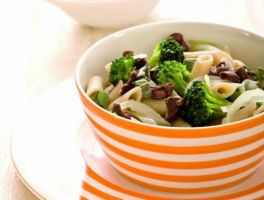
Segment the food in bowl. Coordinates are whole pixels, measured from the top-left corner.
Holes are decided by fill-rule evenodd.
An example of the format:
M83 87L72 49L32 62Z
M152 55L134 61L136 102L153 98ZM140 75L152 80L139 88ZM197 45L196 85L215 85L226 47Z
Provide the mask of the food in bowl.
M230 54L220 49L221 48L211 42L205 41L190 41L188 46L181 33L173 33L157 43L149 60L146 60L147 56L144 52L134 55L133 51L124 51L122 56L107 64L105 68L108 74L108 78L104 78L99 75L93 76L88 82L86 94L90 97L100 106L117 115L135 122L155 125L168 126L201 126L230 123L253 116L264 112L264 68L258 67L256 73L246 67L246 66L241 60L233 59Z
M119 57L124 50L131 49L138 53L144 53L151 55L156 44L175 31L182 33L186 41L193 39L212 41L223 46L226 52L226 45L234 58L240 58L250 70L257 72L257 67L264 64L264 38L241 29L214 24L200 23L182 23L173 21L148 24L130 28L113 34L97 42L86 51L79 61L76 72L76 83L84 111L89 121L92 131L112 166L120 173L137 183L158 190L181 193L192 193L213 192L217 190L229 188L241 182L251 175L263 164L264 152L264 113L238 121L212 126L193 127L165 126L155 125L133 121L112 113L97 105L87 94L87 81L93 77L100 75L106 80L109 75L104 68L105 64ZM89 154L89 144L84 151ZM88 158L85 163L90 164ZM173 199L175 195L171 194Z

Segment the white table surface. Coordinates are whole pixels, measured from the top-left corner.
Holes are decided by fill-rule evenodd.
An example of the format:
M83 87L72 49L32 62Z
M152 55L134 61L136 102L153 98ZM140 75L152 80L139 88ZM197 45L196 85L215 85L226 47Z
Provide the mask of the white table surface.
M117 30L115 29L101 29L85 27L73 20L58 8L44 0L7 0L1 2L0 13L0 95L0 196L0 200L38 200L23 184L18 178L12 165L9 153L9 147L10 137L18 119L22 116L24 112L37 95L61 81L69 78L73 76L76 63L81 54L94 42L108 34ZM155 10L147 17L139 22L139 24L146 22L171 19L213 22L230 25L246 29L264 36L264 0L186 0L182 1L174 0L161 0Z

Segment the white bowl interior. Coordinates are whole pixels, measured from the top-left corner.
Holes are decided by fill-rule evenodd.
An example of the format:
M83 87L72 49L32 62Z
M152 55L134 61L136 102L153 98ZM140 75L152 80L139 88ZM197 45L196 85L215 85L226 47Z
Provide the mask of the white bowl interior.
M88 49L79 61L76 74L77 78L77 83L80 83L84 88L91 77L95 75L101 75L106 77L104 66L112 60L121 56L124 50L132 50L136 53L147 53L149 57L156 43L165 37L175 32L181 32L186 40L194 39L197 40L206 40L215 42L216 44L225 45L230 49L233 58L241 60L249 67L253 69L264 64L264 38L261 37L246 31L235 28L215 24L197 23L162 22L164 23L155 23L134 27L115 33L101 40Z

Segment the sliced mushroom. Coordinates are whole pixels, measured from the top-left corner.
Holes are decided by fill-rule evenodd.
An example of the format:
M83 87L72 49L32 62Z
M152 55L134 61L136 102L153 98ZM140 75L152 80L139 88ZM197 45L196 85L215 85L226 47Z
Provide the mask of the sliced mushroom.
M167 111L165 115L165 119L169 121L170 122L176 119L179 112L180 108L184 103L184 99L182 97L178 96L171 96L166 99L166 103Z
M130 77L126 84L123 85L120 91L120 95L122 95L129 91L135 87L135 84L134 83L137 77L138 72L134 70L134 72L133 70L130 74Z
M161 99L166 98L172 95L173 89L174 88L173 84L169 83L165 83L167 84L160 85L153 87L150 88L151 92L151 98L154 99Z

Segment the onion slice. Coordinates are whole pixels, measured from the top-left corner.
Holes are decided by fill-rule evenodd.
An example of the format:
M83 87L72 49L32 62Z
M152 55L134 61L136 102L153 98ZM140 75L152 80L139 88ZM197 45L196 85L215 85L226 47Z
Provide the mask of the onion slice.
M260 102L264 102L264 91L260 89L252 89L254 90L250 90L246 91L239 96L233 103L229 108L226 118L223 121L223 123L229 123L244 119L253 116L255 111L257 108L257 103Z
M158 125L170 126L170 123L163 118L154 110L148 106L142 103L138 102L134 100L130 100L122 102L120 104L122 110L127 109L129 109L133 111L138 113L140 115L144 117L153 119Z

